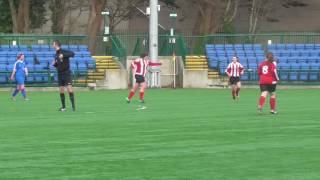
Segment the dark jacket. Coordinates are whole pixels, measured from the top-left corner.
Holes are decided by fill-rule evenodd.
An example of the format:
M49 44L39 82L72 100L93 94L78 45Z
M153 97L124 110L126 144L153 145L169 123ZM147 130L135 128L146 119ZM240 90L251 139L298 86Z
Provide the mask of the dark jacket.
M54 65L57 69L58 73L62 74L65 73L69 73L70 71L70 66L69 59L70 57L74 57L74 52L66 50L61 49L57 51L56 50L55 61ZM59 58L59 54L63 54L63 58L61 59Z

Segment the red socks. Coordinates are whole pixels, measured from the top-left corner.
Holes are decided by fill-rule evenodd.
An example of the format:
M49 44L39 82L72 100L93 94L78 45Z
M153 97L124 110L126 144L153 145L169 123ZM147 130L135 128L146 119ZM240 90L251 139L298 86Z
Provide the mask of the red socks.
M140 100L144 100L144 92L140 92Z
M270 98L270 106L271 110L273 110L274 112L276 104L276 99L274 98Z
M128 98L130 101L135 94L135 92L134 91L130 91Z
M259 103L259 107L262 109L264 105L266 98L267 97L261 96L260 95Z

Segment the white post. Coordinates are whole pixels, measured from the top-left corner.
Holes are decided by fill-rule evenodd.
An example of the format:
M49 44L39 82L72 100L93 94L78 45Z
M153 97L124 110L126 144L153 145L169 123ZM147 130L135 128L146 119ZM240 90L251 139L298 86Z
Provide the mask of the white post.
M158 62L158 7L157 9L158 4L158 0L150 0L150 13L149 32L149 45L150 57L152 61L157 62Z
M152 62L159 62L158 57L158 0L150 0L150 10L149 29L149 56ZM151 77L152 79L150 86L153 87L160 87L160 82L158 82L155 80L160 78L156 76L160 76L160 71L159 67L155 67L158 69L154 69L151 76L155 76L156 77Z

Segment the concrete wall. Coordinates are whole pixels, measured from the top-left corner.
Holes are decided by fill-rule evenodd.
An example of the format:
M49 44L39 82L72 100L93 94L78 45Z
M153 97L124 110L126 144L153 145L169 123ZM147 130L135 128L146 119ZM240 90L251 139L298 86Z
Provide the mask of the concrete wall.
M183 88L207 88L208 86L208 71L206 70L189 70L185 69L183 72Z
M100 82L99 83L99 87L103 87L105 89L127 89L128 87L127 74L128 74L126 70L124 69L109 69L111 70L106 70L105 75L105 80Z

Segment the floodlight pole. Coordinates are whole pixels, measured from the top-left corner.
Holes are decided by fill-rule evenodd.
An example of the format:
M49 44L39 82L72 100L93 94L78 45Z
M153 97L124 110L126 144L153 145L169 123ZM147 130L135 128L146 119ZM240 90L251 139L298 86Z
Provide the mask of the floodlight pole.
M160 61L158 59L158 0L150 0L150 10L149 29L149 56L152 61L156 62Z

